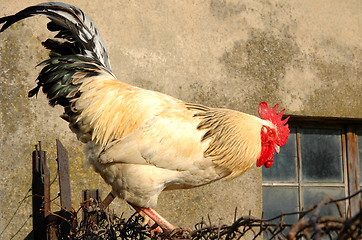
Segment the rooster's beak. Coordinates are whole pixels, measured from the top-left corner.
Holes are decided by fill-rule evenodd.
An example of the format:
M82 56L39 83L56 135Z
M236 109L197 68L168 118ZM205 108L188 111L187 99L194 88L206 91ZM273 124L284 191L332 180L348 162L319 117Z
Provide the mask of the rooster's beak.
M280 151L280 147L277 145L275 145L275 151L278 155Z

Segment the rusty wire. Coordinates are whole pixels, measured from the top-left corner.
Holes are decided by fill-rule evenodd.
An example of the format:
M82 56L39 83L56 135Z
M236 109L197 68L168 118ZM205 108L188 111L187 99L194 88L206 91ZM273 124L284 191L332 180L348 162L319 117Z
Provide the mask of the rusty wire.
M190 239L194 240L239 239L277 239L289 239L293 240L306 239L329 239L333 240L362 239L362 211L360 211L354 216L347 219L341 211L339 216L322 216L320 213L321 209L330 205L335 205L339 210L341 204L355 197L360 198L361 190L352 195L342 199L334 200L330 198L326 198L316 205L311 207L307 210L298 212L284 213L278 216L268 219L259 219L249 215L235 218L233 224L229 225L213 225L210 220L207 222L203 220L195 225L193 230L180 228L169 234L160 234L155 236L151 236L149 227L140 225L143 221L142 217L135 213L128 218L114 214L107 207L105 210L101 203L93 199L83 202L78 210L71 212L72 220L63 219L55 213L49 213L58 217L57 229L56 233L60 240L60 223L65 221L72 225L70 239L80 240L91 239L108 239L112 240L127 239L138 239L142 240L151 239L161 240L166 239ZM297 215L300 219L294 224L288 224L284 223L284 218L291 215ZM83 219L79 222L79 215L83 212ZM27 192L26 199L31 196Z
M289 239L293 240L298 239L336 239L340 240L353 239L361 239L362 232L361 231L362 227L361 223L362 215L361 211L356 215L348 219L343 214L339 217L331 216L321 216L320 210L329 205L334 204L338 209L343 201L347 201L353 197L359 197L361 191L351 196L338 200L334 200L327 198L305 211L290 213L285 213L270 219L260 219L250 216L243 216L236 219L232 225L212 225L211 222L202 221L196 224L193 230L177 229L173 232L169 234L160 234L155 236L151 236L149 227L140 226L143 220L138 214L134 214L126 220L122 215L119 217L107 209L103 209L97 201L86 202L82 204L82 209L88 217L79 222L78 226L74 227L71 232L71 239L155 239L159 240L168 239L191 239L195 240L232 239ZM300 218L296 224L285 224L283 218L288 215L296 215Z
M16 209L8 222L4 228L0 233L0 238L10 225L12 222L14 218L17 214L19 210L22 205L31 195L28 194L31 192L31 188L29 188L23 199L20 201ZM19 233L26 224L28 221L32 216L30 214L26 220L17 231L11 238L12 239Z
M90 199L92 200L84 201L81 205L81 209L83 213L83 220L76 227L71 230L70 238L79 240L98 239L150 239L151 235L147 227L143 227L140 223L143 221L141 216L135 213L130 217L126 219L121 215L120 217L113 213L108 209L104 209L101 202L94 199ZM75 217L78 215L74 215Z

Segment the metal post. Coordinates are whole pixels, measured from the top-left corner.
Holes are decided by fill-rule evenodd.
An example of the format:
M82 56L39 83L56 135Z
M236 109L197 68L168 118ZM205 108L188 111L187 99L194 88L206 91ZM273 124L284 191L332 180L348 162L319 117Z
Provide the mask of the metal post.
M70 184L69 169L69 165L68 152L57 138L56 142L57 148L57 159L58 163L59 181L60 194L61 210L61 215L65 220L60 225L62 239L69 239L69 235L71 230L73 217L72 219L71 191Z
M84 203L83 210L83 221L88 223L92 222L93 224L91 225L97 225L99 220L98 217L97 213L91 212L95 210L98 206L99 208L101 204L101 198L99 189L85 189L87 190L83 190L83 200L85 204Z
M33 173L32 186L32 190L33 198L32 196L33 206L33 231L35 240L47 240L46 231L46 215L48 215L50 211L50 204L49 200L50 196L49 185L49 171L46 165L46 153L43 151L41 151L41 144L39 141L39 151L36 145L36 150L32 152Z

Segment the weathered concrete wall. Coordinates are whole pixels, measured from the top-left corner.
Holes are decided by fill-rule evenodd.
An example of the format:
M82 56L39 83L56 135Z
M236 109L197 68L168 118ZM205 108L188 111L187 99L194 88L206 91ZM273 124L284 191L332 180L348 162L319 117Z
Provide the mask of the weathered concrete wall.
M95 22L108 48L114 73L121 80L138 86L163 92L190 102L196 102L211 106L226 107L256 114L258 103L265 100L271 104L280 103L287 113L311 116L362 117L361 100L362 85L360 80L362 52L361 17L362 1L340 1L258 1L248 0L242 1L218 0L192 1L125 1L121 0L99 1L64 1L76 5L85 11ZM27 91L33 87L38 71L34 66L46 57L47 53L39 44L50 34L45 31L46 18L38 17L21 22L0 35L0 228L0 233L31 186L31 151L38 140L42 141L43 149L47 149L53 178L55 174L55 139L59 138L70 151L73 205L78 207L82 188L101 188L104 196L109 189L87 164L82 154L82 146L68 129L67 124L58 117L62 112L61 108L51 109L42 95L35 99L27 99ZM255 168L239 178L228 182L220 182L196 189L163 193L160 197L158 211L176 225L190 227L208 214L216 224L221 217L224 223L231 223L236 205L240 214L244 214L251 210L253 215L261 216L261 170ZM27 199L1 238L7 239L15 233L31 213L31 200ZM11 14L40 1L19 0L2 0L0 6L0 16ZM130 210L120 199L111 204L118 212ZM30 219L17 237L24 237L32 228ZM56 196L57 192L55 183L51 195Z

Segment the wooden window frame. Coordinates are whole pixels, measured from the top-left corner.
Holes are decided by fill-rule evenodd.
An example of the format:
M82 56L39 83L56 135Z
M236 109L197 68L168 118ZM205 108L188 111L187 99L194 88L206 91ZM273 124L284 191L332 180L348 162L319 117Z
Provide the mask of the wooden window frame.
M296 183L267 182L263 182L263 187L271 187L275 186L286 187L298 187L299 202L298 203L299 210L304 206L303 201L303 196L302 187L314 186L329 187L343 187L345 192L345 196L349 196L359 191L361 184L359 180L358 140L356 132L362 129L362 119L350 118L315 117L307 117L303 116L289 115L290 119L288 122L290 127L296 129L297 159L297 168L298 174ZM302 176L300 142L300 128L333 129L337 129L341 131L342 154L343 168L343 183L302 183L301 176ZM354 197L345 205L345 212L347 213L347 217L355 216L360 210L359 201L359 197Z

